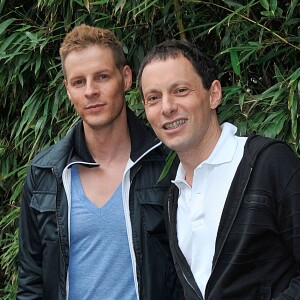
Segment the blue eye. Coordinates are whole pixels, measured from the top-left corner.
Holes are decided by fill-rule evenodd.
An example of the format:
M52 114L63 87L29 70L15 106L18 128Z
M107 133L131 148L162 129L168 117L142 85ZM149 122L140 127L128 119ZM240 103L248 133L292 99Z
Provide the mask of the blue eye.
M102 80L108 78L108 75L106 74L99 74L98 77L101 81Z
M81 86L84 82L84 80L80 80L82 79L78 80L77 80L73 82L73 85L76 86Z

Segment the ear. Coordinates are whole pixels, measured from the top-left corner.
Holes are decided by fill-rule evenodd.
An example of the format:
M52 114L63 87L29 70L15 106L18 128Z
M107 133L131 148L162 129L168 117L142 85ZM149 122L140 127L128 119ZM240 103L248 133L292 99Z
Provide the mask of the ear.
M220 103L222 98L222 90L220 82L218 80L214 80L212 84L211 83L210 92L210 105L211 109L216 109Z
M68 87L68 83L66 79L64 79L64 83L67 93L69 99L72 103L71 95Z
M132 73L131 68L127 65L125 65L123 69L123 73L124 87L125 92L129 90L132 84Z

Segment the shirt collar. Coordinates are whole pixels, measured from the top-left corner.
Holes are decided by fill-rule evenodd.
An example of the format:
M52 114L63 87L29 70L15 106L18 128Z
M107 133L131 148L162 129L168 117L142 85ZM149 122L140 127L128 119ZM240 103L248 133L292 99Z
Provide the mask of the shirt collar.
M235 152L237 147L237 141L235 137L235 132L236 134L237 128L233 125L227 122L221 125L222 130L221 135L215 147L210 155L207 160L201 163L204 164L218 165L232 161Z
M218 165L232 161L235 152L237 147L237 141L235 135L237 128L233 125L226 122L221 125L222 131L219 139L215 147L210 155L207 159L197 166L197 169L204 164ZM176 185L181 183L185 183L185 177L186 173L184 169L182 164L180 162L177 172L175 180L173 181Z

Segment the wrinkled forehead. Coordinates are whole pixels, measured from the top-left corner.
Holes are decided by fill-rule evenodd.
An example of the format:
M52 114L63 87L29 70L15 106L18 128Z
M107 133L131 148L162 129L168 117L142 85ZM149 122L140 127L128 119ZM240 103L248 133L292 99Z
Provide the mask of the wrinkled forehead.
M141 81L144 76L145 70L147 70L155 68L159 66L160 66L160 73L156 75L159 76L162 81L162 76L166 76L171 71L170 67L172 66L172 72L176 74L172 74L174 75L178 75L184 70L188 70L189 72L196 73L199 77L199 75L191 60L190 60L179 51L175 53L170 53L167 55L161 55L161 53L160 52L158 56L154 56L149 60L148 60L141 71L140 78Z
M148 87L149 82L154 83L154 81L156 85L169 85L175 82L182 82L194 80L199 80L196 78L201 78L198 74L189 60L182 56L179 56L175 58L171 57L163 59L153 59L149 64L145 66L140 78L142 90L145 91L146 86Z

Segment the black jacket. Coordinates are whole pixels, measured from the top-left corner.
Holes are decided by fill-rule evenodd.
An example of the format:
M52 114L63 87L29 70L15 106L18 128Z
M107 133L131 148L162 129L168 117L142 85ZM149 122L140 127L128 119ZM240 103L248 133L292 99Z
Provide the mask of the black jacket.
M230 188L221 217L217 235L211 275L206 286L205 299L210 300L235 300L300 299L300 159L283 143L257 136L250 136L246 143L243 157L239 165ZM178 198L178 189L173 183L166 198L166 221L170 236L170 245L176 269L184 289L185 299L191 300L204 299L196 283L189 266L178 245L176 226L176 222Z
M29 168L22 195L19 234L20 249L19 254L19 286L17 299L42 299L57 300L66 299L67 289L66 284L68 268L69 248L68 215L68 203L63 181L71 180L68 174L70 169L66 168L69 163L75 161L96 165L87 148L83 136L82 123L80 122L64 139L37 155L33 160ZM132 147L130 158L133 166L125 176L126 186L130 187L126 194L129 194L129 211L131 223L132 241L135 257L133 262L136 266L136 276L138 283L138 292L140 299L182 299L182 290L175 271L169 247L163 216L163 200L170 183L170 176L174 176L173 172L161 182L156 183L165 164L167 152L152 133L144 127L131 111L127 110Z

